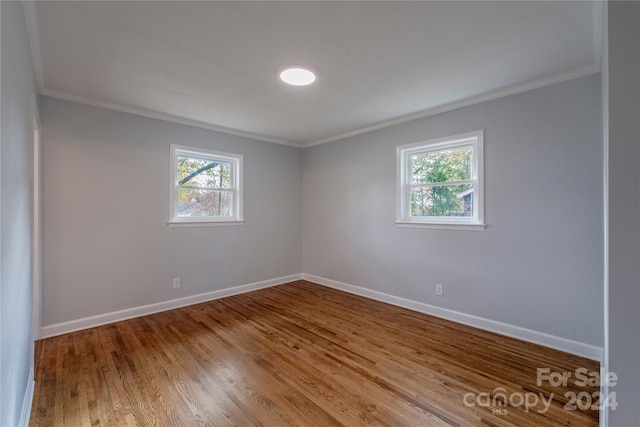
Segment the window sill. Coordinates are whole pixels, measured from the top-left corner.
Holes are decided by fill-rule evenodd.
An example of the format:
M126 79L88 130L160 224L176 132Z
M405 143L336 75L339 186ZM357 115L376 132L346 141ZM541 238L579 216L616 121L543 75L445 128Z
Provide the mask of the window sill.
M185 227L197 227L220 226L234 226L243 225L245 221L243 220L230 220L226 221L170 221L166 223L170 227L178 227L176 228Z
M484 231L486 227L486 224L464 223L438 223L428 222L430 223L423 222L401 221L396 221L396 226L400 228L413 228L434 229L438 229L474 231Z

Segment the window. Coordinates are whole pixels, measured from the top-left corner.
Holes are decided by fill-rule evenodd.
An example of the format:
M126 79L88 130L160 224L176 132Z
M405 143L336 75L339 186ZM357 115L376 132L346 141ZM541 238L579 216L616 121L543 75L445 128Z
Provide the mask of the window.
M195 225L230 225L242 223L242 156L238 155L176 145L171 145L171 215L170 224Z
M485 226L483 222L483 130L469 133L397 147L397 225L403 227L441 228L483 230Z

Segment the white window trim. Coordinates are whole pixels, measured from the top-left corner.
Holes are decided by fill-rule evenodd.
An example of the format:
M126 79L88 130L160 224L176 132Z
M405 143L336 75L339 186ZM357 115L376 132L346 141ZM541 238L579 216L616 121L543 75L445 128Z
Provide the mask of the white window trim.
M228 153L200 148L171 144L170 148L171 152L170 159L171 163L170 168L170 200L169 221L166 223L171 227L225 226L241 225L244 224L243 213L243 184L242 180L243 156L239 154ZM177 198L178 188L176 163L178 155L184 155L213 160L223 160L232 163L233 201L233 208L234 216L229 218L219 217L178 217L177 212L178 207Z
M486 226L484 220L484 130L477 131L420 142L399 146L396 149L397 166L396 171L396 226L404 228L418 228L483 231ZM474 217L410 217L409 179L408 158L413 154L427 150L437 150L445 148L453 148L473 145L473 162L472 179L474 187Z

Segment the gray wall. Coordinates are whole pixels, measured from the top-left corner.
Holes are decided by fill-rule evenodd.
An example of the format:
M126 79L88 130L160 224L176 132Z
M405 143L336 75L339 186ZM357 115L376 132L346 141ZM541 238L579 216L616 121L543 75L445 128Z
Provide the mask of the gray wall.
M602 149L599 75L594 75L492 101L305 150L303 154L303 272L310 274L597 346L603 346L603 256ZM395 224L395 146L485 128L485 217L488 227L484 232L398 228ZM435 297L434 286L437 282L445 285L445 297Z
M640 426L640 222L640 4L636 2L609 2L608 7L609 19L608 23L609 51L608 59L609 73L608 85L609 123L608 143L609 155L609 311L609 370L616 373L619 379L619 383L608 391L616 392L619 405L617 409L609 412L609 425L613 427L624 426Z
M301 272L301 220L302 216L301 149L272 144L55 99L42 96L41 115L43 134L43 326L86 317L284 276ZM236 153L244 155L244 226L174 228L168 227L169 197L170 147L172 143ZM182 278L182 288L172 290L172 277Z
M1 81L2 103L1 107L0 186L1 203L0 214L0 309L0 426L17 426L21 415L25 392L29 386L28 381L30 370L33 364L32 287L31 277L32 225L32 99L36 90L23 6L21 2L4 2L0 3L1 25Z

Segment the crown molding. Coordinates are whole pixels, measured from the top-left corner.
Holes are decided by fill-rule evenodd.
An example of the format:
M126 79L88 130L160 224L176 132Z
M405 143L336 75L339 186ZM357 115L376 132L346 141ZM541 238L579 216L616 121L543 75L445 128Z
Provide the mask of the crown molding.
M126 113L204 129L257 140L300 148L303 146L299 143L271 137L255 133L219 126L214 124L142 108L101 101L90 98L53 90L46 88L40 41L40 36L37 9L37 2L32 0L24 0L23 5L36 83L39 94L65 100L76 102Z
M600 71L600 64L594 63L588 66L566 73L539 80L492 91L483 94L424 110L419 112L356 129L311 142L297 142L279 139L268 136L221 126L209 123L141 108L106 102L44 88L39 90L40 94L52 97L136 115L238 136L283 145L299 148L306 148L331 142L343 140L359 135L420 119L505 97L597 73Z
M416 120L455 110L485 102L547 86L577 78L597 73L600 71L600 64L594 63L579 69L573 71L534 81L501 89L490 91L483 94L471 97L458 101L438 106L412 114L381 122L372 125L300 145L305 148L346 139L355 136Z
M251 139L299 148L303 147L300 143L274 138L268 136L221 126L205 122L137 107L127 106L115 103L99 101L91 98L74 95L63 92L46 89L40 90L40 94L64 100L76 102L121 112L145 117L184 125Z
M23 3L37 86L40 94L65 100L77 102L112 110L165 121L257 140L299 148L306 148L341 140L397 125L512 95L581 77L600 72L601 68L602 40L602 22L603 12L606 2L593 1L593 13L594 53L593 63L584 67L568 72L526 83L490 91L485 93L399 117L313 141L299 142L281 139L265 135L222 126L167 113L109 102L100 101L95 99L71 94L46 88L41 50L36 1L26 0Z
M51 90L44 88L39 90L40 94L52 97L136 115L204 129L267 142L299 148L306 148L331 142L343 140L355 136L447 112L520 93L600 72L600 65L595 63L588 66L566 73L539 80L492 91L483 94L435 107L415 113L375 124L307 143L284 140L250 132L224 127L209 123L160 112L108 102L99 101L89 98Z

